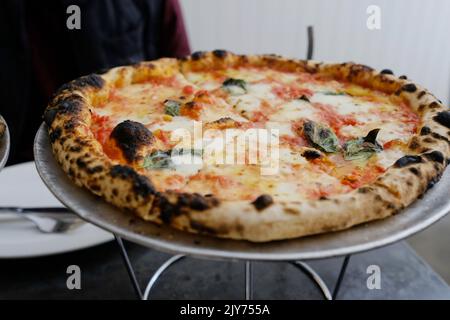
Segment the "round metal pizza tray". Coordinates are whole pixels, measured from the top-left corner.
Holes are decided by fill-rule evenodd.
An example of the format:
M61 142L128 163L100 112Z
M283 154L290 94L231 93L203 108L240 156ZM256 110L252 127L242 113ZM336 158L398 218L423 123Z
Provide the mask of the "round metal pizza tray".
M287 261L317 259L338 256L369 250L396 242L424 229L444 216L450 211L450 170L446 170L441 180L419 200L409 207L393 217L360 225L347 230L289 240L277 241L266 243L255 243L209 237L178 231L166 226L158 226L152 223L145 222L121 211L86 190L76 186L67 176L60 167L54 158L51 149L46 127L43 123L35 138L34 152L37 169L45 184L58 199L82 218L123 238L157 250L173 253L179 253L201 257L252 260L283 260Z
M6 127L3 136L0 137L0 171L4 167L8 159L10 147L10 136L8 128L6 122L2 116L0 116L0 122L5 124Z

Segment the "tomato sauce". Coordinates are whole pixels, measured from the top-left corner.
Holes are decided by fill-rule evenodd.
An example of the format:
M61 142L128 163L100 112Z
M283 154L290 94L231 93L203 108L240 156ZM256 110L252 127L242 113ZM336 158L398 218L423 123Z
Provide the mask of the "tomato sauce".
M95 137L97 141L99 141L101 145L104 145L109 137L110 134L112 130L112 128L110 124L110 117L106 116L102 116L95 113L92 113L91 118L91 130Z
M193 181L197 180L202 181L207 181L208 183L211 187L213 192L216 192L220 194L223 190L224 188L228 188L233 186L234 183L232 179L228 177L221 175L217 175L209 173L202 173L200 172L190 177L190 180Z
M109 116L102 116L92 112L91 119L91 131L96 139L102 146L103 150L108 157L115 160L122 160L122 154L119 148L118 149L113 140L109 139L111 133L113 129L111 125L111 120Z
M341 183L350 187L354 189L358 188L365 184L369 183L375 180L378 176L386 171L386 169L380 166L376 165L372 165L365 168L357 167L349 174L341 178Z
M194 90L194 87L191 85L186 85L185 87L184 85L182 92L187 95L189 95L193 94Z
M313 103L314 107L320 111L320 116L324 122L325 122L333 129L337 136L340 136L340 131L341 127L349 125L351 126L360 125L361 123L357 121L354 115L342 115L336 112L333 106L325 104L319 103Z
M185 116L191 119L195 120L199 120L200 118L201 112L203 108L203 103L193 101L184 105L180 108L180 115Z
M305 96L309 98L314 94L312 90L305 88L300 88L290 85L292 86L284 85L280 85L282 86L277 86L273 88L272 89L272 93L273 93L278 97L281 99L288 101L299 98L303 96Z
M300 136L280 135L280 143L282 144L286 144L290 146L295 147L307 146L308 144L305 138L301 136Z
M329 196L336 193L336 187L332 185L321 185L314 189L310 189L306 191L308 198L313 199L318 199Z
M157 85L173 87L177 87L179 84L179 82L176 76L162 77L164 76L152 76L150 77L143 82L148 83L149 83L153 85Z

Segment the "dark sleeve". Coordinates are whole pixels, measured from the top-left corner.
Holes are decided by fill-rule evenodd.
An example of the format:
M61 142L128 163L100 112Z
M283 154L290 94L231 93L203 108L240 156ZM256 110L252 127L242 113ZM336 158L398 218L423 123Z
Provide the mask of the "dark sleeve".
M189 43L185 27L181 8L178 0L166 0L164 5L163 12L161 33L160 40L160 50L161 56L182 57L190 53Z

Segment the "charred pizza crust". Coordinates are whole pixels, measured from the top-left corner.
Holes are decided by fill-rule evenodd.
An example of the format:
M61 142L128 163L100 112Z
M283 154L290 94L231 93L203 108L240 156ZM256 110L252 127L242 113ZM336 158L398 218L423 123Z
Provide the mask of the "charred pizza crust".
M367 66L352 63L330 64L313 61L287 59L273 55L237 55L221 50L210 52L197 52L181 60L167 58L135 65L115 68L102 75L93 74L79 78L61 87L48 106L44 114L54 155L68 176L79 186L84 187L121 209L132 212L145 220L168 225L181 230L235 239L244 239L257 242L291 238L343 229L365 222L393 215L409 205L438 181L446 166L450 155L450 112L441 102L425 89L402 77L397 79L389 69L378 72ZM408 101L421 118L420 130L410 141L408 147L410 154L401 158L374 182L363 186L348 193L325 197L318 200L274 201L270 195L264 194L252 202L219 200L215 195L204 196L196 193L158 192L149 178L136 172L131 166L116 164L105 155L100 144L90 131L91 117L91 106L106 100L111 89L141 82L153 76L174 74L191 70L228 68L234 66L268 67L286 71L298 71L332 76L337 80L343 80L398 96ZM142 156L142 150L153 135L143 126L131 122L114 131L116 143L126 141L128 148L124 153L130 163Z

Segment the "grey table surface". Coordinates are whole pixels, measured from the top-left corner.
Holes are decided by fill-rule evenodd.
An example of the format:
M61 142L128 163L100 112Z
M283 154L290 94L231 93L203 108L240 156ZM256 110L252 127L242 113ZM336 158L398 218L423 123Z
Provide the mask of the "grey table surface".
M97 247L60 255L32 259L0 260L0 299L135 299L135 295L116 244L112 242ZM404 241L387 247L351 256L338 299L450 299L450 288ZM181 261L165 272L152 291L151 298L156 299L244 299L244 263L237 261L217 261L188 258ZM322 299L320 292L305 275L289 263L281 262L254 262L253 275L253 299ZM143 288L152 274L170 255L158 252L127 242L127 247L140 284ZM343 258L334 258L308 262L321 276L330 288L334 287ZM68 265L78 265L81 270L81 290L69 290L65 284L68 276L66 272ZM368 273L367 268L371 265L379 266L381 273L381 288L369 290L367 286Z

